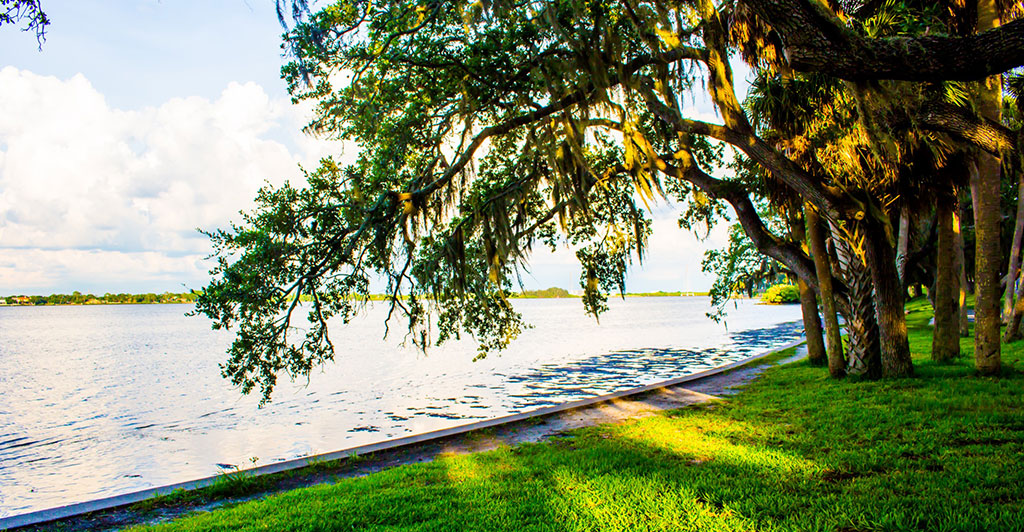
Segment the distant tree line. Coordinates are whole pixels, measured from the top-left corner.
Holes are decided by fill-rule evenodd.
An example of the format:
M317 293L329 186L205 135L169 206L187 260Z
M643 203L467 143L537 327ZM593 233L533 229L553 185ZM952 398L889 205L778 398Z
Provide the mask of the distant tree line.
M189 303L194 302L198 294L194 293L173 293L167 292L160 294L151 293L139 294L118 293L118 294L107 293L99 296L91 294L86 294L76 291L71 294L52 294L48 296L32 295L10 295L2 298L3 303L7 305L77 305L100 304L156 304Z
M547 289L535 290L525 290L517 296L512 297L529 298L567 298L574 297L568 290L557 287L552 287Z

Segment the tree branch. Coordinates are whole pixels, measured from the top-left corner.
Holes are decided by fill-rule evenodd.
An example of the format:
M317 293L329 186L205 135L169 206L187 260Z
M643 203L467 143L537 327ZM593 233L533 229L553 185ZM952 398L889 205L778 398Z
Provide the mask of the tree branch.
M848 28L822 3L815 0L740 0L780 34L791 66L798 71L823 73L849 80L872 80L885 79L915 81L976 80L1004 72L1024 64L1024 19L1013 21L998 28L967 36L937 36L866 38Z
M460 157L439 177L413 193L417 199L427 196L446 184L468 165L481 145L490 137L509 133L517 128L543 119L585 101L593 95L597 87L591 82L585 86L545 106L528 113L514 117L503 122L483 129L463 151ZM617 86L644 67L660 63L673 63L684 59L705 60L706 50L688 47L680 47L665 53L643 56L630 61L622 70L609 76L607 88Z
M640 89L649 109L652 113L679 133L704 135L733 145L771 172L781 181L785 183L804 198L812 203L830 218L836 220L848 218L859 219L863 217L863 209L852 203L850 199L823 184L816 182L811 175L752 133L742 133L724 126L683 118L658 99L650 85L642 82Z
M928 102L918 112L914 118L926 129L946 133L961 140L974 145L988 152L997 157L1001 157L1014 152L1020 140L1020 133L1013 131L999 123L975 115L966 110L944 102Z
M712 177L691 164L686 170L666 164L663 173L686 181L698 187L710 197L727 201L732 207L745 232L759 252L780 262L792 270L816 289L818 285L813 261L800 247L791 242L784 241L769 231L758 214L746 191L735 185Z

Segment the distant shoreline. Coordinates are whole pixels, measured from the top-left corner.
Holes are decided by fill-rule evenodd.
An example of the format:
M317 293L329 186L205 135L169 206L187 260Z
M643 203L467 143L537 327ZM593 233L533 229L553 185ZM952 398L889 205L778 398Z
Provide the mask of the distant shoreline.
M137 305L194 304L196 294L171 294L123 294L99 296L75 294L70 295L58 294L47 296L0 296L0 307L72 306ZM512 299L578 299L582 296L560 289L548 289L546 290L527 291L508 296ZM707 297L709 292L690 292L686 291L670 292L661 291L657 292L627 293L624 297ZM370 301L386 300L388 296L375 294L369 297ZM618 294L608 294L613 297Z
M101 305L148 304L189 304L194 303L199 294L193 293L173 293L167 292L159 294L153 293L136 294L122 293L106 293L102 295L86 294L77 291L70 294L30 295L21 294L17 295L0 296L0 306L78 306Z
M119 302L97 303L42 303L38 304L26 303L20 303L10 304L0 301L0 308L5 307L30 307L53 306L70 306L74 307L81 306L117 306L140 305L144 306L159 305L191 305L195 303L188 301L184 302L152 302L148 303L142 302Z
M707 297L710 295L706 292L677 292L673 293L628 293L624 296L630 298L637 297ZM582 295L554 296L536 296L518 294L510 296L510 299L581 299ZM608 294L609 298L614 298L619 297L619 294Z
M583 294L576 293L572 293L567 290L555 287L539 290L526 290L517 294L511 295L510 298L521 299L548 299L571 298L580 298ZM700 296L707 297L710 292L675 291L671 292L663 291L655 292L626 293L625 297L677 297ZM619 294L612 293L608 296L615 296Z

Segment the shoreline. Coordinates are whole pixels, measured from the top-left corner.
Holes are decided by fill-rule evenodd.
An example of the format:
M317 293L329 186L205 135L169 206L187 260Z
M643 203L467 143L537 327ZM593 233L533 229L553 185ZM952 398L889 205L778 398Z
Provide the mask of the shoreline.
M19 298L47 298L63 294L55 294L47 296L40 295L30 296L0 296L0 307L77 306L137 305L174 305L178 304L193 305L195 301L180 300L174 301L128 302L102 301L75 303L35 303L27 302L7 303L6 299L18 297ZM709 297L708 292L642 292L624 294L624 298L656 298L679 297ZM509 299L530 299L547 300L570 299L581 299L582 295L575 295L548 297L541 297L519 294L509 295ZM367 300L373 302L386 301L388 296L380 294L371 294ZM731 298L737 300L756 299L755 297L738 296ZM616 296L614 293L609 296Z
M129 303L66 303L24 304L10 304L0 303L0 308L8 307L12 308L25 307L31 308L40 307L86 307L109 306L128 306L132 305L143 306L168 305L194 305L194 302L175 302Z

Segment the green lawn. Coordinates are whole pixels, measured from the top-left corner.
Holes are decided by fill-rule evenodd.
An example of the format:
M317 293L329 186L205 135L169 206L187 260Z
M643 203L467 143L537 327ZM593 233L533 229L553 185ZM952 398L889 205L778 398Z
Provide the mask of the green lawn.
M964 356L948 366L930 363L930 307L921 300L907 306L917 377L877 382L831 381L825 369L798 363L771 368L751 386L725 403L685 409L628 423L583 429L545 444L526 445L397 468L369 476L291 492L143 530L326 530L598 530L694 530L717 531L782 530L963 530L996 531L1024 530L1024 375L1020 370L1024 342L1004 347L1003 362L1010 367L1001 378L980 378L972 372L970 339L963 339Z

